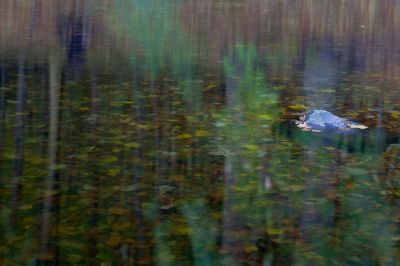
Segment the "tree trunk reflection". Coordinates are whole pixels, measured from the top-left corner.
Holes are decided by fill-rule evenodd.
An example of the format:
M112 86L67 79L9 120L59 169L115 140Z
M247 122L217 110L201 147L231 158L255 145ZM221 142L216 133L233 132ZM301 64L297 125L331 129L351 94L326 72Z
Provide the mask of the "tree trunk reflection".
M49 124L48 151L48 173L45 184L45 193L43 205L43 212L41 234L41 259L46 260L49 258L49 245L52 215L53 202L55 193L54 189L55 187L55 181L57 173L57 147L59 120L59 109L61 77L59 59L56 55L52 55L49 59L49 95L50 99L49 108L50 113Z

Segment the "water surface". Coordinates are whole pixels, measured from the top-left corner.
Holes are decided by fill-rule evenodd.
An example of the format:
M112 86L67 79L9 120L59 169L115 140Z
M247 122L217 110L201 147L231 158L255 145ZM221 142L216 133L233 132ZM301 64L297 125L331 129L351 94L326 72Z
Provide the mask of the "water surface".
M400 258L400 17L400 2L388 0L321 1L303 0L188 1L136 0L112 0L31 1L1 0L0 8L0 265L375 265L397 265ZM291 121L311 108L324 109L370 127L359 134L321 134L299 131Z

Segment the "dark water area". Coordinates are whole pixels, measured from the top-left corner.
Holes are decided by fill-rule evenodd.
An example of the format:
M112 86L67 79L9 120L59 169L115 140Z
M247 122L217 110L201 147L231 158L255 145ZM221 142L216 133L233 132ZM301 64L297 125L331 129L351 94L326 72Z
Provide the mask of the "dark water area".
M316 1L310 0L181 1L147 0L105 0L35 1L1 0L0 9L0 265L358 265L399 265L400 255L400 2L391 0ZM303 132L292 122L309 109L323 109L369 127L356 134Z

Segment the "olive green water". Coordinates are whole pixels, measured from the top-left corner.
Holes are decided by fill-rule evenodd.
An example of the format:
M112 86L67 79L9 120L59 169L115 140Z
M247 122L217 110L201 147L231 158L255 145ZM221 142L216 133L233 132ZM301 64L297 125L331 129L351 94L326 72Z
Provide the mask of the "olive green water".
M108 0L35 1L1 0L0 8L0 265L353 265L399 265L400 253L400 2L388 0L321 1L303 0L186 1L170 0ZM312 108L324 109L368 126L367 130L354 134L322 134L300 131L291 122L303 112Z

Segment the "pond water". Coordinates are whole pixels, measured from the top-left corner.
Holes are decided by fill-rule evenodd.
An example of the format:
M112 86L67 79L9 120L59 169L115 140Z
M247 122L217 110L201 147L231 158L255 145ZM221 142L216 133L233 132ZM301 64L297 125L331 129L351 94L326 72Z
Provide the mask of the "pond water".
M399 265L400 249L400 2L389 0L318 1L308 0L246 0L242 1L212 0L183 1L145 0L106 0L36 1L1 0L0 8L0 265L338 265ZM323 109L367 126L367 130L354 134L302 132L292 122L309 109Z

